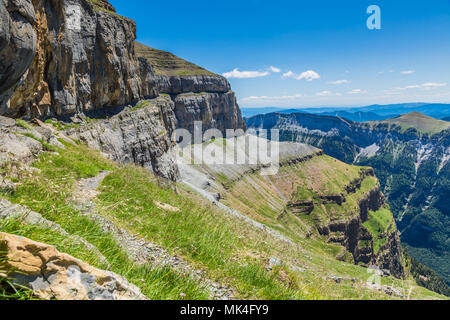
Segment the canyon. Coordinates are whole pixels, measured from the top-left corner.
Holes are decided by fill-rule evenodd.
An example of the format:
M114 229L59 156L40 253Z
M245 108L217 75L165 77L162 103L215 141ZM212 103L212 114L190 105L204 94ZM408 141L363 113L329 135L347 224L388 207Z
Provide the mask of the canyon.
M226 79L169 53L136 42L136 24L130 19L120 16L106 0L1 0L0 5L0 176L0 232L0 287L5 297L52 299L222 299L370 299L393 298L443 299L440 295L419 286L407 271L408 260L403 253L393 215L385 201L382 188L372 169L344 163L325 154L310 141L279 142L280 160L278 171L270 175L263 175L274 163L233 165L209 164L196 165L183 160L192 145L180 149L173 134L176 129L194 131L195 121L201 121L204 131L213 128L224 134L229 128L243 133L227 139L210 139L199 146L216 153L235 147L250 158L247 147L262 140L248 134L235 95ZM378 284L368 281L372 269L381 271ZM20 289L11 290L9 280Z

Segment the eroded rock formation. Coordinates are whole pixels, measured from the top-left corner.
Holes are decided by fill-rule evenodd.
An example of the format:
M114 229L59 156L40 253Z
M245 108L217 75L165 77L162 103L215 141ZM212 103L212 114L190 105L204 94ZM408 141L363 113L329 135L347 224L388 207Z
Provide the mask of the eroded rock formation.
M12 117L39 118L70 116L95 110L136 104L139 100L156 98L160 94L169 94L174 101L178 127L191 129L194 121L203 121L205 129L216 128L220 130L245 128L234 94L227 79L204 70L208 74L198 74L166 75L155 72L151 60L137 56L135 50L136 28L134 21L118 15L107 1L94 2L83 0L9 0L1 3L2 8L0 16L0 44L0 74L2 74L0 89L0 114Z
M359 201L359 212L355 212L349 219L333 221L325 225L318 226L319 233L327 237L329 242L337 243L345 247L352 255L355 263L367 266L374 265L382 269L388 270L391 275L402 279L405 275L405 273L399 237L396 227L392 225L394 222L386 229L387 231L379 236L386 240L384 244L375 251L374 244L377 239L364 227L363 223L367 221L369 211L376 211L382 208L385 204L384 197L378 185L363 196Z
M31 0L2 0L0 3L0 114L7 112L9 108L9 100L15 89L25 75L32 61L36 51L36 35L33 29L36 19L35 12Z
M14 117L35 117L58 116L77 113L98 108L126 104L138 100L140 96L141 80L139 76L137 59L134 53L134 43L136 27L134 22L105 9L100 10L88 1L80 0L29 0L27 9L36 17L34 29L30 31L37 40L34 50L35 55L23 83L17 88L12 96L5 114ZM18 61L22 60L24 54L19 52ZM18 39L25 38L19 34Z
M88 124L66 131L69 136L107 154L112 159L121 163L134 163L143 166L161 177L174 181L179 176L173 148L175 144L172 133L176 126L176 120L173 112L174 104L169 97L162 96L157 98L141 102L142 107L127 108L108 119L99 119Z
M118 15L108 1L66 0L6 0L0 2L1 9L0 18L0 115L15 118L34 119L58 118L67 121L75 115L86 114L95 118L100 113L111 119L99 121L97 125L82 126L74 134L92 146L108 154L115 160L126 163L131 162L143 165L161 176L174 180L177 175L177 170L170 152L174 144L172 133L175 128L183 128L193 132L195 121L202 121L203 131L216 127L225 135L227 129L245 129L239 106L227 80L221 77L172 55L180 65L190 67L176 74L157 73L154 60L136 54L135 45L144 50L154 50L136 42L136 25L132 20ZM134 112L121 112L129 107L135 106L144 99L152 100Z

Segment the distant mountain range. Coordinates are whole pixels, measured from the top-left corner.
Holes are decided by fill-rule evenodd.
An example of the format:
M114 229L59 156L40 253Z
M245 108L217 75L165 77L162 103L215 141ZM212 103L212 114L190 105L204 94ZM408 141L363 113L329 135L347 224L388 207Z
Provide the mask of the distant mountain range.
M254 132L260 129L279 129L280 140L306 143L322 149L325 153L346 163L372 167L381 183L382 190L395 216L402 240L411 255L422 263L434 269L450 284L450 237L450 122L435 119L418 112L413 112L387 120L363 122L357 122L338 117L300 112L287 114L278 112L260 115L245 119L248 129ZM449 107L448 105L416 105L418 109L436 112ZM391 109L387 106L373 107L380 111L392 110L396 111L409 110L410 106L392 105ZM371 112L371 107L365 107L363 112Z
M304 112L314 114L326 115L340 117L357 122L374 121L380 121L392 118L415 111L437 119L450 120L450 104L410 103L405 103L401 104L375 105L348 108L342 107L311 108L285 109L273 107L259 108L241 108L243 116L248 118L256 115L277 112L291 114L289 113Z

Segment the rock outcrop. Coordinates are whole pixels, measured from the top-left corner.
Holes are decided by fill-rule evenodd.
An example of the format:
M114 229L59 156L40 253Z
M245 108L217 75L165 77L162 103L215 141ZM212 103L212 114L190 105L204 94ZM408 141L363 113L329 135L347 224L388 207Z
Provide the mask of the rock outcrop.
M193 121L203 121L205 129L216 128L220 130L245 128L235 97L226 79L198 67L204 74L194 74L167 75L156 72L151 59L137 56L135 48L136 26L132 20L119 16L107 1L68 0L64 1L50 0L9 0L0 4L2 8L0 18L1 31L0 64L1 83L0 88L0 114L12 117L36 118L61 117L67 118L75 114L102 109L136 104L139 100L156 98L159 94L170 94L175 104L175 113L178 120L178 127L189 129L193 127ZM176 57L174 57L187 65L195 66Z
M174 106L172 100L168 97L161 96L155 99L143 101L134 108L126 108L119 113L107 119L100 119L67 131L69 136L107 154L112 159L121 163L134 163L143 166L161 177L174 181L178 176L178 170L175 159L174 148L175 143L172 138L176 123L173 111Z
M349 218L342 220L333 221L325 225L318 226L319 233L327 237L329 242L337 243L343 246L352 254L354 263L366 266L374 265L382 269L388 270L392 275L399 278L403 278L405 274L399 236L396 228L391 225L388 227L386 233L379 235L387 241L376 251L374 247L375 238L362 224L368 220L369 211L376 211L382 208L385 204L384 197L378 185L367 193L364 197L359 200L359 212L355 213Z
M171 152L175 144L172 134L175 128L187 129L193 133L195 121L202 121L203 131L214 128L218 129L225 135L227 129L245 129L239 106L228 82L224 77L214 74L168 53L150 48L136 42L136 25L132 20L119 16L107 1L67 0L10 0L1 2L0 25L0 114L11 118L38 119L56 118L70 122L77 115L101 118L100 114L111 118L89 126L81 126L77 132L70 132L90 145L108 154L113 159L124 163L133 162L148 168L161 176L172 180L176 180L177 172ZM172 74L162 72L157 63L169 64L164 59L174 60L178 69ZM144 53L150 51L164 54L162 61L157 55L150 58ZM123 112L130 105L134 112ZM143 108L138 102L147 99Z
M36 35L33 29L36 19L35 12L31 0L7 0L5 1L0 1L0 114L5 113L9 108L9 100L15 89L25 75L33 59L36 49Z
M219 129L225 138L227 129L236 130L245 128L238 105L237 106L236 98L233 92L229 91L225 93L187 93L178 95L174 100L175 104L175 113L177 120L177 127L186 129L190 132L194 132L194 122L200 121L202 124L203 131L210 129Z
M34 30L29 30L37 40L36 45L33 49L34 58L23 82L15 91L4 114L13 117L33 117L60 116L110 106L123 105L140 99L141 80L139 76L139 65L134 53L135 23L108 10L106 4L101 10L89 1L81 0L31 0L27 2L29 12L36 16ZM24 54L19 52L16 61L22 61ZM24 37L19 34L18 39L23 42Z
M128 282L124 277L109 271L104 271L91 266L67 254L59 252L55 247L18 236L0 232L0 277L6 277L15 284L27 287L33 290L33 294L43 299L72 300L142 300L146 298L136 286Z

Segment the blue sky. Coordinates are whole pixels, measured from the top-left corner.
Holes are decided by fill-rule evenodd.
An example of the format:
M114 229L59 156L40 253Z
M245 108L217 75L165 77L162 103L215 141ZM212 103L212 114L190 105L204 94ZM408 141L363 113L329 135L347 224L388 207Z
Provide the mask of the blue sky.
M119 13L136 20L138 41L159 49L166 50L219 74L223 74L228 77L242 107L276 106L281 107L348 106L410 102L450 102L450 0L414 1L370 1L360 0L332 1L240 0L214 1L196 0L188 1L110 0ZM373 3L381 8L381 30L369 30L365 24L369 16L365 11Z

